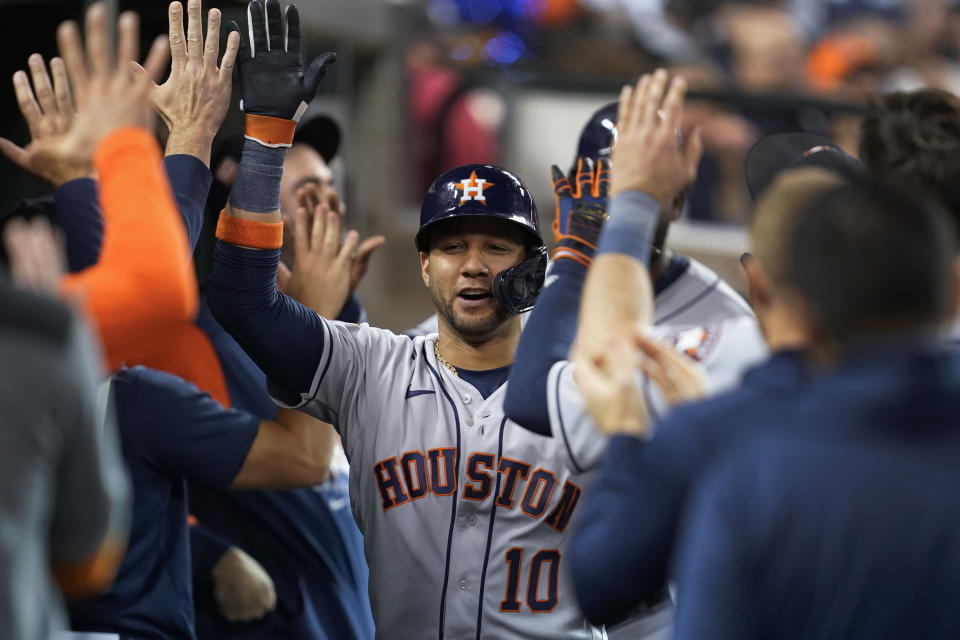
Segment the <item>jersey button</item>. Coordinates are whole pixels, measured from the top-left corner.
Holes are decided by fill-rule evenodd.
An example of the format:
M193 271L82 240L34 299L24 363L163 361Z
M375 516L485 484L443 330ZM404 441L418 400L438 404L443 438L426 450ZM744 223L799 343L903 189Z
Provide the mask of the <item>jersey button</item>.
M465 424L469 427L473 426L474 424L474 422L472 418L465 420Z
M464 591L468 590L469 585L468 581L462 578L459 582L459 588Z
M476 524L477 520L476 516L473 514L468 514L465 519L466 523L470 526L474 526Z
M468 404L472 401L471 395L467 394L462 397L464 404Z

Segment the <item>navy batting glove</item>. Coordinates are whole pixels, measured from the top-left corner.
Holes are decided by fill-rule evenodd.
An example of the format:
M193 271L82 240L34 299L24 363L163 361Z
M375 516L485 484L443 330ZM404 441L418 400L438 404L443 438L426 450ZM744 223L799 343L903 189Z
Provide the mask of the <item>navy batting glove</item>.
M294 5L289 5L282 14L279 0L267 0L265 5L259 0L251 0L247 12L247 33L242 32L236 22L230 22L229 31L238 31L241 38L237 61L240 79L243 110L248 114L298 121L317 92L328 66L336 61L336 53L326 53L313 60L304 74L303 68L299 13Z
M609 185L609 160L601 159L595 170L590 158L579 158L574 189L558 167L554 165L551 170L556 198L556 212L553 229L557 246L553 255L554 260L571 259L585 266L589 266L596 248L600 233L607 216L607 204Z

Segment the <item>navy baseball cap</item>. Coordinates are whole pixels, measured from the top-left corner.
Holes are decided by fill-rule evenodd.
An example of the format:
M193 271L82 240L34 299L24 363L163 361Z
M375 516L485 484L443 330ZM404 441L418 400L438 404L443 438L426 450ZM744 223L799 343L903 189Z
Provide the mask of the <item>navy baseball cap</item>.
M336 156L342 139L341 129L333 119L325 115L319 115L297 125L293 140L294 144L303 143L313 147L328 165Z
M819 167L838 174L851 180L867 172L860 160L844 152L838 145L828 138L803 132L775 134L763 137L754 144L748 152L745 161L745 170L747 186L751 196L755 201L782 171L804 167Z

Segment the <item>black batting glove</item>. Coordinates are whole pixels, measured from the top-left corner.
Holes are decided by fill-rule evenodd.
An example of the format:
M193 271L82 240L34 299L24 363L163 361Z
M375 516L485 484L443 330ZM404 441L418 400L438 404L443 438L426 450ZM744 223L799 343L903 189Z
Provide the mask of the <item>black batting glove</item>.
M242 101L241 107L248 114L298 121L316 94L328 66L336 60L336 53L329 52L313 59L305 73L303 69L299 13L294 5L289 5L283 13L279 0L267 0L265 7L261 0L251 0L247 12L247 32L241 31L236 22L231 22L229 29L240 33L241 38L237 61L240 78Z

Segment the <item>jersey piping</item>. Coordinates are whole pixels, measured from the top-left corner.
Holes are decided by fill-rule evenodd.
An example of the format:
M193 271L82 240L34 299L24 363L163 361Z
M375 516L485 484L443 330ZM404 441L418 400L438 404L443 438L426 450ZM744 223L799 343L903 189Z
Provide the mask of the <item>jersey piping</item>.
M483 616L484 600L485 582L487 571L497 508L496 497L500 495L502 473L497 473L497 477L494 490L494 499L491 511L490 520L488 527L488 534L482 571L479 592L479 597L477 621L477 632L476 639L481 640L482 616ZM499 468L499 462L502 458L504 428L507 420L505 415L500 424L497 460L497 468Z
M713 282L702 291L687 302L671 312L660 318L656 322L658 325L666 323L670 319L689 309L705 297L718 286L722 279L717 275Z
M568 439L567 432L564 422L562 411L558 411L558 417L560 424L560 431L563 437L564 444L572 464L577 473L581 474L585 472L576 459ZM556 381L554 387L555 402L557 407L561 407L560 400L560 385L562 377L562 371L560 371L556 377ZM566 363L561 367L566 368L570 363Z
M444 636L446 596L448 587L453 535L456 522L456 515L459 492L455 491L452 496L452 509L446 549L444 576L441 595L439 625L438 640L443 640ZM425 360L425 364L436 379L443 394L452 408L456 427L456 437L455 477L459 483L459 466L461 455L461 437L459 415L455 403L446 389L438 372Z

